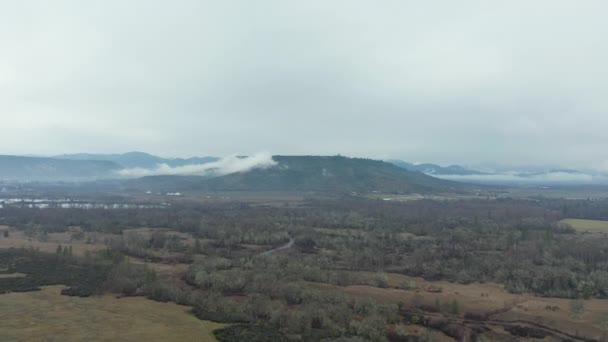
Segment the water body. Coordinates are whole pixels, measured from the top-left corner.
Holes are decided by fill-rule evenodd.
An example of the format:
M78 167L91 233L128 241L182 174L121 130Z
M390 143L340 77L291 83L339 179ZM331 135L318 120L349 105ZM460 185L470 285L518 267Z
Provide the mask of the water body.
M87 201L83 201L68 199L58 199L36 198L31 199L21 198L10 198L8 199L0 199L0 209L9 208L21 208L44 209L54 208L67 209L102 209L107 210L130 209L142 209L165 208L171 205L167 203L159 204L148 204L126 203L108 203Z

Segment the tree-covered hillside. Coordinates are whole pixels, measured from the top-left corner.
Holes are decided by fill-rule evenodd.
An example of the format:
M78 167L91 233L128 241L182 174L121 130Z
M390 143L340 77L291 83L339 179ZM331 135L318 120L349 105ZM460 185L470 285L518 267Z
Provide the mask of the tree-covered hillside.
M335 156L274 156L273 158L277 163L274 167L254 169L247 172L240 172L213 178L174 176L165 176L147 177L137 180L127 182L127 187L140 189L149 188L154 190L169 191L199 190L206 191L306 191L340 193L363 192L404 193L455 192L467 190L468 185L442 180L416 172L407 171L392 164L376 160Z

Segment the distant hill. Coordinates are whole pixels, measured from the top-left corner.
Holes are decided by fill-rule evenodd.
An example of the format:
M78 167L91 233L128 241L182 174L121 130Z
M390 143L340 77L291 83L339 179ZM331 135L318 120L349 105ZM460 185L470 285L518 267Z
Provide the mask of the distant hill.
M110 161L70 160L64 160L51 158L31 157L14 156L0 155L0 180L30 181L33 180L41 181L54 180L86 180L106 177L110 177L114 171L121 169L121 166Z
M388 162L405 169L410 171L419 172L431 175L461 175L459 176L468 175L489 175L490 173L470 169L457 165L452 165L445 167L430 163L416 164L411 163L400 160L388 160Z
M143 190L161 191L165 192L194 190L205 191L306 191L340 193L362 192L405 193L453 192L466 189L469 185L439 179L417 172L411 172L386 162L375 160L334 156L274 156L273 160L277 162L276 166L263 169L256 169L246 172L234 173L220 177L210 178L191 176L153 176L125 182L128 188Z
M117 164L125 168L138 168L151 169L160 164L166 164L172 167L176 167L188 165L201 164L217 161L220 158L212 157L196 157L184 159L182 158L175 158L169 159L156 156L142 152L128 152L130 153L118 154L90 154L86 153L76 154L67 154L55 156L52 158L74 160L86 160L109 161Z
M117 171L131 168L154 169L160 164L166 164L172 167L209 163L220 159L213 157L197 157L185 159L179 158L171 159L163 158L141 152L131 152L123 154L67 154L51 157L7 156L9 155L0 156L0 180L21 181L81 181L103 179L112 179L121 178Z
M547 177L553 175L561 175L559 174L568 175L584 175L586 174L582 172L577 170L565 169L551 169L551 170L540 172L528 172L520 173L516 174L517 177L526 178L530 178Z

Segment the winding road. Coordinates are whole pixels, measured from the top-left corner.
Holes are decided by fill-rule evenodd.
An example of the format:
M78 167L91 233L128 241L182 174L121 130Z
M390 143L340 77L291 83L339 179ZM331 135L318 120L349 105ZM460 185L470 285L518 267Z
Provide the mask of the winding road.
M260 255L270 255L276 252L291 248L294 245L295 241L292 236L289 237L289 242L285 244L275 248L260 253Z

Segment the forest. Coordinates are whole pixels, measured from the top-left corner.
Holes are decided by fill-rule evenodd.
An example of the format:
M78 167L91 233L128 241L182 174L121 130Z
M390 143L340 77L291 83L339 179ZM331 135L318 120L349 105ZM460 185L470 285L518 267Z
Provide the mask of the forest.
M431 295L444 291L441 285L429 285L422 291L421 282L446 282L454 285L496 284L512 295L526 295L567 300L572 303L572 311L587 300L608 298L608 240L605 234L585 234L559 222L565 218L608 219L608 200L537 199L382 201L348 196L338 198L310 199L278 205L240 201L218 202L180 201L163 208L137 208L116 210L63 208L36 209L7 206L0 211L0 226L11 227L1 239L22 232L27 240L48 243L58 234L68 234L71 242L58 245L54 253L40 251L33 247L2 250L0 274L25 273L23 278L0 278L0 292L31 291L43 285L64 284L66 295L87 296L107 292L128 296L144 296L154 300L189 305L197 318L231 324L215 333L219 341L260 340L341 341L424 341L446 336L458 340L469 338L481 340L492 334L481 322L490 319L490 314L469 309L469 305L459 298L427 300ZM415 294L412 300L381 301L367 296L354 296L343 289L356 288L409 291ZM513 336L552 336L551 326L530 327L529 322L520 326L503 327ZM101 245L98 250L78 255L72 253L72 244ZM183 268L170 274L158 269L158 265ZM273 253L272 248L287 244L293 238L293 246ZM411 334L413 326L425 327L424 334ZM570 334L582 340L599 340L603 337L588 337Z

